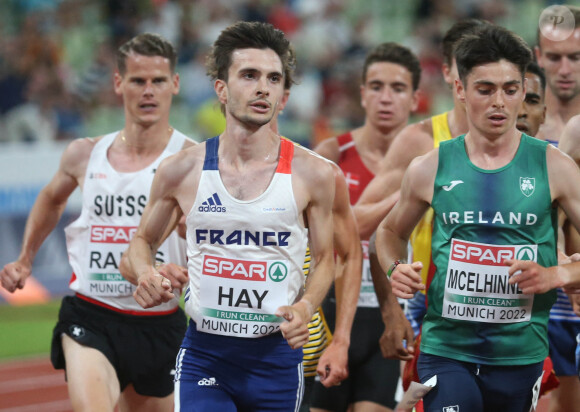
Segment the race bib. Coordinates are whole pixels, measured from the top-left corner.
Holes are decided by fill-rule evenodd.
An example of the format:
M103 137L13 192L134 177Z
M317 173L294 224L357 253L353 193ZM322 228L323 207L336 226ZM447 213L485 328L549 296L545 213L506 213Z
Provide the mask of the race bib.
M101 226L95 225L90 227L90 239L88 253L88 279L87 290L84 292L92 296L115 297L122 297L131 296L136 288L124 278L119 272L118 268L123 253L127 248L130 241L138 228L131 226Z
M447 273L446 274L444 299L442 309L442 316L446 318L478 322L497 323L512 323L530 321L534 294L523 294L517 284L513 285L509 284L508 267L503 262L508 259L513 259L537 261L537 245L495 245L478 243L452 239Z
M201 320L197 322L197 329L209 333L229 336L250 337L254 338L268 335L277 332L284 319L273 315L278 307L288 304L289 263L285 260L244 260L205 255L203 258L202 271L200 279L200 304Z

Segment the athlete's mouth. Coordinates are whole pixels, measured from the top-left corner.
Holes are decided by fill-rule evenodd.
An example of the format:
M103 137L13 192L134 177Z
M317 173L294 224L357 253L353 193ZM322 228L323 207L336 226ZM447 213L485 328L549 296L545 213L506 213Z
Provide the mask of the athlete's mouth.
M519 131L527 133L529 130L529 128L527 124L522 122L521 124L519 121L516 125L516 127Z
M139 107L142 109L153 109L157 107L157 104L152 102L145 102L147 103L143 103L139 104Z
M265 100L257 100L250 103L250 106L256 108L260 110L266 110L270 109L271 106L269 102Z

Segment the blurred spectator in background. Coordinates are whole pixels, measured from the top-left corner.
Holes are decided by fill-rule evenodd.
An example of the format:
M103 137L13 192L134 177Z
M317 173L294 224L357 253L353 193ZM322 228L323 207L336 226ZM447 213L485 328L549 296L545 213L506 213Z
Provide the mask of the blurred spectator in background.
M55 98L43 98L43 105L56 105L56 139L70 139L120 127L119 102L110 92L110 51L139 32L150 31L160 33L178 46L180 71L183 75L182 94L175 102L172 123L188 134L203 139L221 131L215 123L215 99L208 85L197 80L209 46L223 28L237 20L266 21L283 30L296 47L300 60L298 84L280 120L289 137L307 146L313 146L322 140L353 128L364 120L352 80L362 68L362 57L373 47L385 41L401 42L419 56L423 70L418 109L412 121L449 109L453 105L439 71L441 65L440 42L443 33L458 19L466 16L481 17L501 24L517 32L531 42L535 35L536 24L530 24L549 3L544 0L410 0L397 2L340 0L62 0L7 0L0 3L0 121L9 110L30 102L24 92L36 66L46 65L56 70L55 85L44 90L61 93ZM0 141L19 141L22 136L6 136L7 130L0 132ZM213 128L198 128L210 117Z

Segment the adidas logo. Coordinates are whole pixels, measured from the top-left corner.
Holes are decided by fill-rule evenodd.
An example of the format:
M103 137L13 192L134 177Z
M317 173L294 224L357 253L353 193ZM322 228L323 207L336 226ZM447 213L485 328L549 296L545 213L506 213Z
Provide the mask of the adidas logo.
M215 193L201 204L198 209L199 212L215 212L226 213L226 207L222 205L221 201L217 193Z
M215 377L211 377L208 379L209 378L204 378L198 381L198 386L219 386L216 381Z

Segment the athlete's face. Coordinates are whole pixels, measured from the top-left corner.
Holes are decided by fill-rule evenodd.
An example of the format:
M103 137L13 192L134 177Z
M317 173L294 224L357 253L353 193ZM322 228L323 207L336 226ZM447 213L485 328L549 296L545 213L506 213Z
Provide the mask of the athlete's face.
M470 132L477 132L486 137L492 139L499 137L515 127L518 111L524 99L525 93L522 76L516 65L504 60L497 62L475 66L465 79L465 85L460 79L456 83L456 92L460 101L465 103Z
M537 60L540 66L544 68L546 74L547 84L553 94L559 99L565 102L572 99L580 94L580 28L574 30L571 36L564 40L558 41L551 40L541 35L539 39L540 44L535 49Z
M278 111L278 106L284 98L284 83L282 63L278 55L272 49L248 49L236 49L232 54L232 63L228 71L228 81L217 79L214 86L220 102L225 105L227 119L236 121L253 128L262 126L268 123Z
M159 56L147 56L131 53L126 57L126 72L122 75L117 72L114 78L115 92L123 98L126 118L145 126L153 124L161 120L168 121L172 99L179 91L179 75L171 71L170 61L166 58Z
M384 62L376 62L368 66L365 84L361 85L361 103L366 112L366 120L384 134L407 123L410 113L417 108L417 93L413 91L412 82L412 74L408 69L396 63Z
M545 119L546 107L544 103L544 91L542 88L540 77L536 74L529 72L525 73L526 85L526 90L524 102L522 104L518 113L516 128L521 131L531 136L535 136Z

